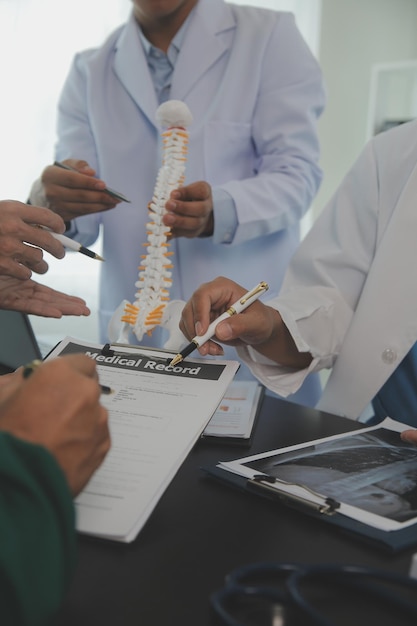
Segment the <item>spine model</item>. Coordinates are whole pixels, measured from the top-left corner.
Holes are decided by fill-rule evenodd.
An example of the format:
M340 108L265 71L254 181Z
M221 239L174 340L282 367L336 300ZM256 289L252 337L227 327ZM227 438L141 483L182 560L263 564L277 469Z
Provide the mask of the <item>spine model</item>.
M165 205L172 191L183 185L185 177L185 164L187 159L188 141L187 126L192 122L192 116L187 106L181 101L172 100L161 104L156 113L156 118L160 126L164 129L161 134L163 141L163 156L162 165L157 176L152 199L148 206L149 218L147 225L147 241L143 244L146 252L141 256L142 262L139 268L138 280L135 284L138 290L135 295L135 300L132 304L124 300L122 316L118 318L123 325L118 340L127 341L127 330L132 330L140 342L145 333L151 335L154 328L162 324L172 282L172 257L174 253L169 250L171 233L169 228L162 223L163 216L166 212Z

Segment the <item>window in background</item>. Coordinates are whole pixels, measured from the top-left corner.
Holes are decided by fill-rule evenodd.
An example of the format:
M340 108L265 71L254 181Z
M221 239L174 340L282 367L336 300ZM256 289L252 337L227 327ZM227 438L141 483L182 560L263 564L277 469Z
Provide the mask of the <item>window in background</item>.
M0 81L3 88L0 103L0 135L2 139L0 155L0 199L11 198L25 202L31 185L45 166L53 160L57 100L74 54L81 49L100 45L107 35L126 19L131 9L131 0L73 0L69 3L56 0L0 0ZM56 321L31 316L34 329L43 346L48 346L68 334L97 341L97 289L99 262L69 251L64 260L58 261L47 254L50 270L46 276L35 276L36 280L52 287L84 298L92 310L90 318L64 318ZM99 241L94 248L98 251L100 247Z
M56 106L59 94L74 54L82 49L99 45L105 37L127 18L131 8L131 0L72 0L70 4L52 0L0 0L0 80L3 87L0 103L0 136L2 140L0 156L0 199L9 198L26 201L31 184L45 166L52 161L55 136ZM51 345L66 335L74 335L81 339L98 340L97 317L97 297L99 262L69 251L63 261L58 261L48 255L50 269L47 275L34 278L56 289L84 297L93 313L89 318L66 318L54 320L31 317L35 332L44 345ZM294 12L300 31L316 55L318 49L321 0L234 0L238 4L244 4ZM100 252L100 241L93 247Z

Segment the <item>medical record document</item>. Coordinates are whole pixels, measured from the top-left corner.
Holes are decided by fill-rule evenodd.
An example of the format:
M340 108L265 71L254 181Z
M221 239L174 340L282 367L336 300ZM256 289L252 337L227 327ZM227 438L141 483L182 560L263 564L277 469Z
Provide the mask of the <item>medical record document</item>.
M174 366L169 365L175 354L136 346L101 346L67 337L48 355L47 360L67 354L83 353L95 360L101 385L109 388L101 397L102 404L108 409L112 445L107 457L76 500L77 530L83 533L123 542L133 541L149 517L159 499L214 413L239 366L238 361L187 359Z

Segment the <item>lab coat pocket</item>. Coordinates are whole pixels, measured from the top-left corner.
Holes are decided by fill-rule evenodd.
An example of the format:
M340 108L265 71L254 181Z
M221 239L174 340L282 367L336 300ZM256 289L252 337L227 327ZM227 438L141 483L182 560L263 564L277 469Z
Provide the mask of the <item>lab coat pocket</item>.
M211 121L205 126L204 137L204 153L206 176L208 182L218 185L233 180L241 180L254 174L255 155L251 132L251 124L219 121Z

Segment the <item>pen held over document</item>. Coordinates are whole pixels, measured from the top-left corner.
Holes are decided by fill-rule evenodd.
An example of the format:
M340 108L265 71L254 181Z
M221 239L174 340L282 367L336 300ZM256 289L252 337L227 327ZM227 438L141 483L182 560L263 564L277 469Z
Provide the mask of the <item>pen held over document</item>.
M222 321L234 315L243 311L262 295L262 294L270 288L267 283L263 281L244 295L215 320L210 324L205 334L203 335L194 337L190 343L172 359L170 365L175 365L180 362L194 350L200 347L214 336L217 325Z
M25 379L29 378L38 367L42 365L43 361L39 359L35 359L30 362L23 367L22 371L22 375ZM100 388L102 394L109 395L114 392L112 388L106 385L99 384Z

